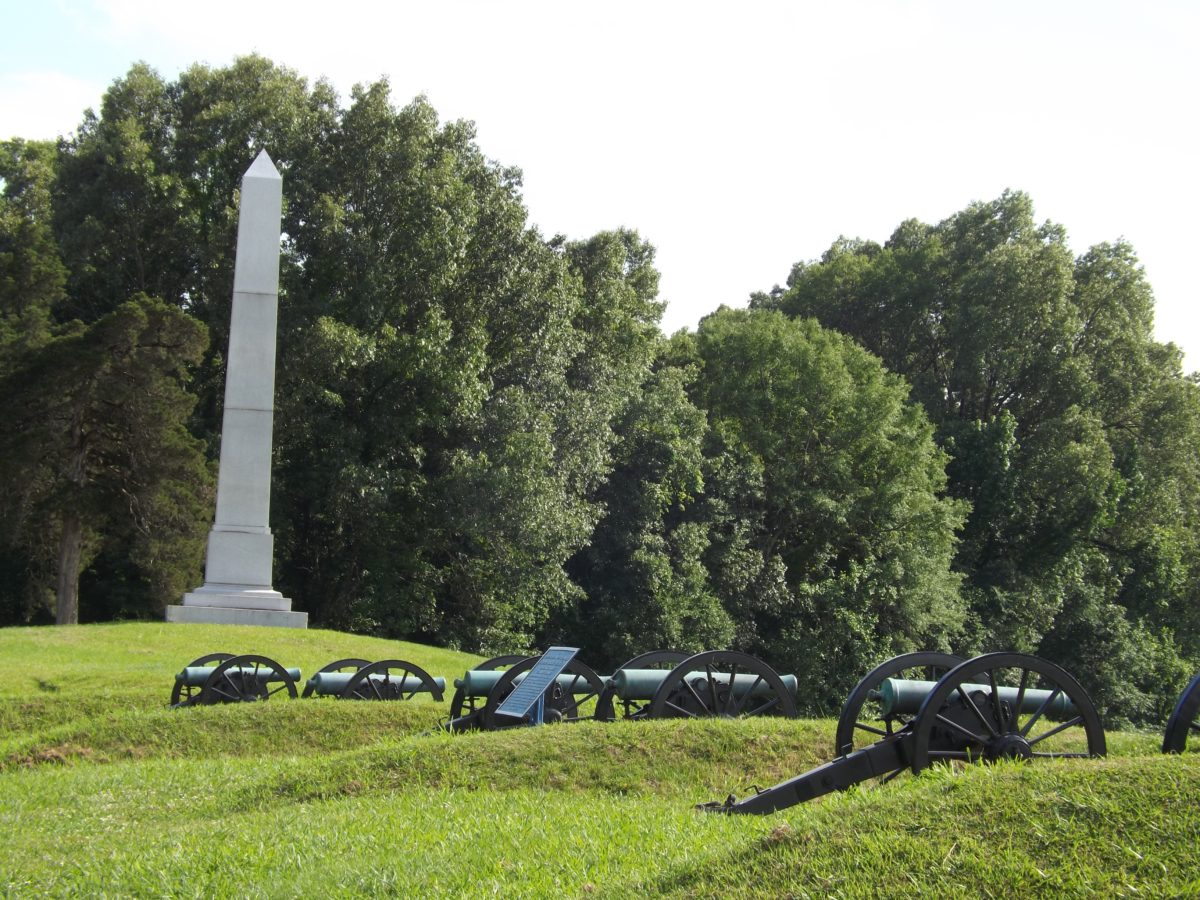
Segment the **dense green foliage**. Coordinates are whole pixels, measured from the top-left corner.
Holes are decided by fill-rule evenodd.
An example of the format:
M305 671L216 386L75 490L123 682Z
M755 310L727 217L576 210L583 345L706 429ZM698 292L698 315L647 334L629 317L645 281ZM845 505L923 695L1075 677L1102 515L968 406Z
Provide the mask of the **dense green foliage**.
M1073 259L1060 226L1036 225L1024 194L972 206L935 226L904 222L886 245L839 240L819 262L796 265L787 288L754 298L751 311L718 311L691 333L662 337L653 246L627 228L583 238L545 237L527 223L519 171L487 159L468 122L442 122L422 97L398 109L385 81L356 87L344 105L331 88L255 56L221 69L195 65L171 82L136 64L58 145L13 139L0 144L0 443L0 623L87 620L154 616L199 581L219 439L240 175L261 147L269 150L285 180L272 507L277 586L320 625L486 653L572 642L600 669L648 649L739 646L802 678L809 710L829 710L871 658L914 647L1035 649L1083 673L1111 718L1155 719L1200 657L1200 459L1200 386L1181 375L1178 351L1151 338L1153 296L1127 244L1100 245Z
M10 544L27 550L29 559L56 573L57 620L61 624L77 621L79 574L103 551L125 555L140 579L162 594L185 590L202 554L205 517L212 504L212 478L199 442L187 433L186 421L195 400L184 388L188 367L198 362L206 344L204 327L178 310L140 296L89 325L69 328L21 357L20 365L0 380L0 416L7 425L0 439L0 481L9 486L8 511L2 526ZM109 613L120 613L119 597L108 597ZM24 596L26 608L35 598Z
M755 305L810 318L852 336L910 382L951 459L948 470L950 494L971 504L955 560L971 612L969 648L1037 650L1073 669L1099 694L1110 714L1154 718L1163 714L1164 684L1176 684L1200 653L1194 599L1200 586L1200 453L1200 386L1181 375L1179 351L1152 339L1153 295L1128 244L1099 245L1073 260L1061 226L1035 223L1029 197L1009 192L994 202L975 204L934 226L905 221L885 244L839 240L817 263L796 265L785 289L755 299Z
M330 631L125 623L58 628L0 629L0 891L17 896L441 896L892 896L1009 896L1192 895L1200 888L1200 863L1193 849L1200 830L1200 753L1167 758L1157 752L1158 734L1109 733L1109 759L983 766L906 776L762 817L724 817L696 812L693 804L777 782L829 758L833 721L775 720L586 723L454 736L429 731L446 704L301 700L173 710L164 707L172 673L200 646L265 653L308 670L339 655L401 656L448 678L476 659L463 654Z
M832 709L867 668L867 660L914 649L946 647L960 639L963 616L956 578L948 570L963 506L942 498L945 460L933 444L931 428L919 407L907 401L908 387L854 343L809 321L792 321L777 313L721 310L702 321L696 334L678 337L675 353L694 355L703 374L695 382L696 403L709 413L711 466L706 511L716 535L707 560L725 604L735 618L739 643L764 658L785 661L799 676L809 708Z

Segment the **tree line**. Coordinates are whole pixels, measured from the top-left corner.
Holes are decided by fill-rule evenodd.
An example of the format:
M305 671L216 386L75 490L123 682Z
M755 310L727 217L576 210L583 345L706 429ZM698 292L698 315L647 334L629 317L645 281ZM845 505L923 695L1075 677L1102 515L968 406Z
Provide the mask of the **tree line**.
M385 81L356 87L344 106L330 86L255 56L221 69L195 65L170 82L139 64L114 83L72 136L53 143L8 139L0 149L0 624L152 617L201 581L204 543L212 518L240 176L261 146L269 149L285 179L272 511L277 586L319 625L493 653L567 641L601 669L647 649L739 647L799 676L805 708L828 713L873 661L909 649L1037 651L1076 672L1112 720L1158 720L1199 660L1200 386L1182 372L1180 351L1152 338L1153 295L1131 247L1118 241L1073 257L1061 226L1036 222L1030 197L1013 191L932 224L904 221L885 244L839 239L820 260L796 264L784 286L753 295L748 309L718 309L693 330L662 336L653 246L629 229L578 239L542 235L526 221L519 171L487 159L467 122L442 123L423 97L397 108Z

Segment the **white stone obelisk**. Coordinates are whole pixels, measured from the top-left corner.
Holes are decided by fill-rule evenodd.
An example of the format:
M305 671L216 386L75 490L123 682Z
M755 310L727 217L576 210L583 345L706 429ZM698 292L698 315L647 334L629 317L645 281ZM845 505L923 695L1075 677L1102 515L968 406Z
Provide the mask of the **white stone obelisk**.
M282 178L264 149L242 178L215 520L208 542L204 586L184 595L182 605L167 607L167 621L307 627L307 613L291 611L291 601L272 588L273 540L269 527L272 437L282 195Z

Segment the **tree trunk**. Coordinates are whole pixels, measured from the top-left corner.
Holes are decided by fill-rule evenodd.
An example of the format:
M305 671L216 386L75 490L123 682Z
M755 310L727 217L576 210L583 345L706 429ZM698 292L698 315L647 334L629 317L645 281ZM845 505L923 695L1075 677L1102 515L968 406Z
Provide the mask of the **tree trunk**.
M83 539L83 529L81 519L77 513L71 512L64 516L59 544L56 589L56 624L78 624L78 591Z

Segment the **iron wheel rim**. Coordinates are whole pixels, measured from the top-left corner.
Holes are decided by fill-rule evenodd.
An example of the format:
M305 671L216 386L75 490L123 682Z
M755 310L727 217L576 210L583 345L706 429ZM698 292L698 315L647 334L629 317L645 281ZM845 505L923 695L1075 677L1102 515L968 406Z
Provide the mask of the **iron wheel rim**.
M771 714L795 719L797 712L794 699L775 670L758 658L736 651L707 651L689 657L671 671L655 693L646 714L647 718L733 718ZM756 675L756 680L739 701L733 689L722 693L716 674L729 674L731 687L740 669L742 674ZM768 686L769 695L748 709L748 703L760 681ZM690 674L702 678L701 687L707 686L711 703L687 679Z
M1031 748L1044 740L1076 727L1081 729L1086 748L1060 751L1029 751L1034 758L1092 758L1106 755L1105 735L1098 715L1088 694L1070 674L1055 664L1031 655L1001 652L982 655L962 663L945 674L925 698L912 724L914 738L910 763L911 770L917 774L938 761L977 761L991 757L987 748L1018 738ZM983 750L978 755L969 751L943 751L930 748L934 727L948 727L943 711L952 697L957 695L973 705L982 727L970 733ZM1000 683L995 673L1010 670L1022 671L1015 713L1003 714L1004 702L1000 700L996 689ZM960 687L985 673L992 688L987 701L1000 727L986 723L978 704ZM1049 728L1050 718L1044 714L1056 694L1063 694L1075 706L1076 716ZM1041 682L1051 689L1051 697L1022 722L1023 711L1020 701L1027 689L1039 689ZM1040 677L1032 685L1029 678L1030 673Z
M937 681L948 671L965 661L959 656L933 651L918 651L894 656L869 671L858 683L848 696L840 715L835 734L834 756L843 756L853 751L856 730L875 735L875 739L887 737L904 727L910 720L899 716L870 719L869 722L883 722L883 728L868 724L860 715L869 697L870 692L878 688L884 679L894 677L910 669L924 669L937 671L936 677L927 680Z
M1200 674L1198 672L1181 694L1165 726L1162 753L1182 753L1186 750L1189 737L1194 734L1200 734Z

